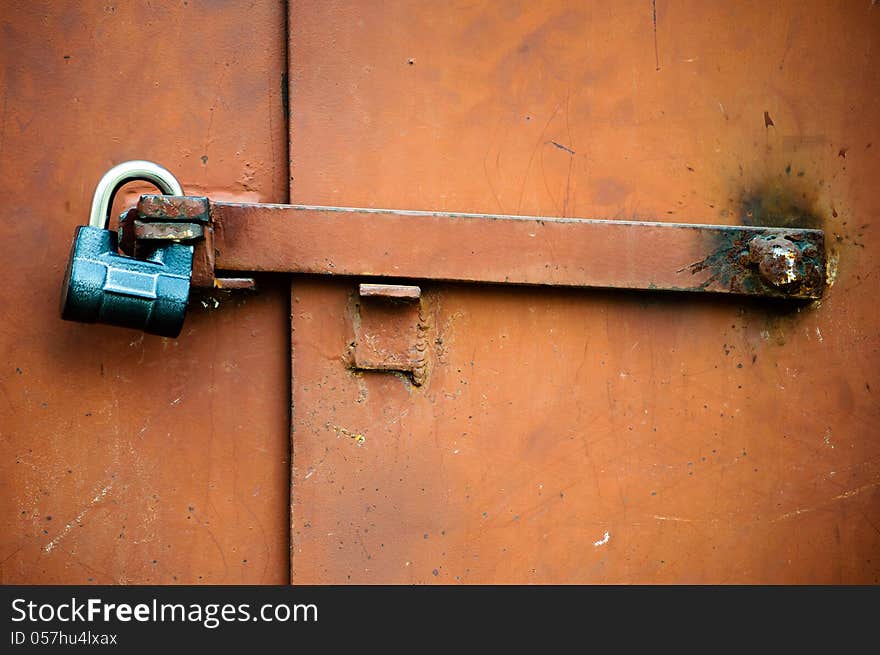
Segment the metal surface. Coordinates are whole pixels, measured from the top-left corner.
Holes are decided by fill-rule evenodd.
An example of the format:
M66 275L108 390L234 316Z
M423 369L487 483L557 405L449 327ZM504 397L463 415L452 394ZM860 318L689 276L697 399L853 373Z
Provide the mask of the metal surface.
M0 172L10 212L0 222L0 312L0 581L4 583L167 583L282 584L288 581L289 465L288 289L270 279L261 280L260 294L223 297L210 291L192 304L182 335L173 340L111 327L58 321L58 284L64 273L72 232L87 216L96 180L114 164L139 156L161 162L177 175L188 193L242 201L287 201L284 6L272 2L222 7L203 0L83 3L66 1L4 4L0 47ZM146 183L121 188L113 216L155 189Z
M0 175L16 220L0 221L0 306L28 310L6 312L0 339L0 579L4 582L286 582L310 582L880 582L880 448L876 439L880 328L876 310L878 131L880 70L874 63L880 13L870 2L655 2L627 2L383 3L290 1L290 68L283 57L285 18L280 4L226 5L164 2L20 4L5 14L0 73ZM304 278L285 292L266 279L259 295L198 303L179 341L57 321L56 292L68 243L49 237L82 222L95 175L134 155L168 163L193 193L236 202L287 202L314 205L435 209L447 211L690 221L822 228L828 236L828 290L821 301L789 311L744 299L426 284L422 295L432 309L431 372L422 388L392 374L351 371L344 357L352 338L353 281ZM288 458L288 320L293 321L293 455ZM121 103L135 88L146 101Z
M384 276L455 281L710 292L812 299L821 297L825 282L825 244L822 230L579 219L328 207L230 204L212 203L215 232L216 267L221 270ZM770 248L763 256L770 264L750 258L750 243L756 238L786 240L796 252L809 248L812 257L797 257L798 276L781 285L769 282L758 270L772 265L777 252Z
M235 278L225 277L213 279L213 285L216 289L237 291L246 290L256 290L257 285L255 279L250 277Z
M829 283L821 301L795 306L744 298L434 283L420 284L430 326L428 379L419 388L390 373L352 371L343 358L355 333L350 306L359 281L311 277L294 280L291 293L293 402L291 565L295 583L574 583L880 583L880 444L877 440L880 332L876 307L880 156L880 69L874 60L880 31L880 10L867 2L665 2L629 2L383 3L381 10L361 2L290 2L291 201L302 205L410 208L443 211L729 224L823 229L827 237ZM376 232L372 257L396 235Z
M96 188L91 205L89 226L100 228L106 228L109 222L112 200L117 190L123 185L130 182L139 180L153 182L163 193L182 197L183 193L181 185L170 171L153 162L140 160L131 160L116 165L105 173L100 180Z

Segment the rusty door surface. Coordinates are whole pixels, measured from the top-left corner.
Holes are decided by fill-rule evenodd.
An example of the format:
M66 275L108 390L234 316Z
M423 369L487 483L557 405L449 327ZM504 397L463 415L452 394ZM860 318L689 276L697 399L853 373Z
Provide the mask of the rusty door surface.
M5 192L5 215L0 221L0 315L0 582L29 584L285 583L288 575L288 284L265 278L260 294L236 299L195 299L180 338L166 339L121 329L59 321L58 298L74 227L86 223L94 185L109 167L134 157L155 160L175 171L187 192L241 200L284 202L287 198L285 4L279 3L160 2L0 2L0 174ZM127 200L151 187L131 185Z
M880 11L872 2L491 2L292 2L289 7L291 201L306 204L706 223L801 226L824 228L829 244L828 288L822 301L796 305L704 296L423 283L416 318L424 368L416 373L359 370L358 342L382 337L381 321L363 325L369 299L359 297L357 279L299 278L292 282L292 463L291 580L297 583L877 583L880 570L880 447L877 427L878 314L875 306L880 118L877 57Z
M11 583L878 582L880 549L880 447L877 443L878 316L874 307L878 155L877 47L880 12L871 2L484 2L162 2L147 3L4 3L0 9L0 172L7 190L7 216L0 223L3 325L0 331L0 582ZM84 223L93 185L110 166L133 157L158 161L176 173L186 192L229 200L703 223L810 226L826 230L831 265L824 299L801 306L708 296L431 283L404 312L417 355L407 371L376 371L365 345L383 344L402 315L359 294L359 278L265 276L256 295L194 298L183 334L175 340L58 320L58 291L74 226Z

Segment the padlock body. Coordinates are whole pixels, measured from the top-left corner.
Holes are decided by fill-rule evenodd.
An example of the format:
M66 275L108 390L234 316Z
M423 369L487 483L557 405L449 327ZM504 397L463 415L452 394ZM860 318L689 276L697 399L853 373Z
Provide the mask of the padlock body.
M63 319L91 323L101 323L132 328L163 336L176 337L182 328L189 296L193 254L192 246L175 243L160 246L146 259L139 259L117 254L117 234L112 231L89 226L80 226L75 233L62 290L61 313Z

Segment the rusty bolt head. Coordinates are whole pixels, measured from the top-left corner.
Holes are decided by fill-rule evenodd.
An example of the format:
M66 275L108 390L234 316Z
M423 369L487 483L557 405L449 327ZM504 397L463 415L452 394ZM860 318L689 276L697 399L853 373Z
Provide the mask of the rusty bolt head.
M802 253L804 257L815 257L820 253L816 245L811 243L807 243L803 248Z
M757 264L761 276L768 282L778 287L783 287L803 281L804 269L802 263L803 254L796 244L789 240L779 236L772 237L755 237L749 244L749 251L751 262Z

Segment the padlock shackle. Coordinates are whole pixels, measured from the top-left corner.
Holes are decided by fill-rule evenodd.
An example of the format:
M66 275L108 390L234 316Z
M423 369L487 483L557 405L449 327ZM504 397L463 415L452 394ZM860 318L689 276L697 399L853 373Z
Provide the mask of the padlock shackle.
M132 181L146 181L154 184L163 194L180 196L184 195L181 185L171 172L156 163L142 160L132 160L120 164L110 169L100 180L95 190L91 207L89 225L96 228L107 229L113 200L116 192L122 185Z

